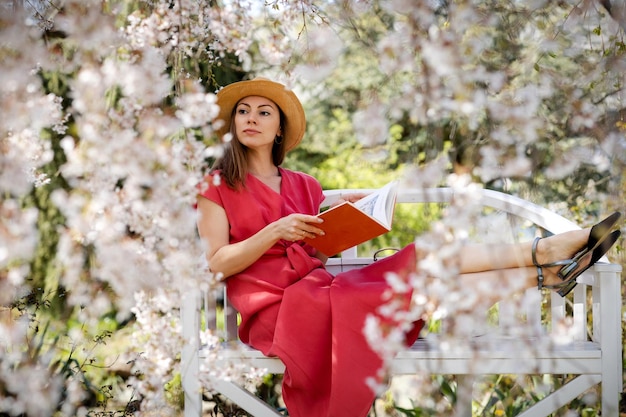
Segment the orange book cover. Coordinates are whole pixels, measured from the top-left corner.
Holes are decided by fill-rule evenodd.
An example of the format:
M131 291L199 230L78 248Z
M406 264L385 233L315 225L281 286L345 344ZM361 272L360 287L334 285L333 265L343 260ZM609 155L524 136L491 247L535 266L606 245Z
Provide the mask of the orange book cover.
M388 186L384 187L378 192L356 203L345 202L329 209L318 215L325 220L318 227L325 231L325 235L303 240L327 256L333 256L349 248L377 237L391 230L391 221L395 204L395 185L391 182ZM375 214L381 217L377 220ZM381 206L374 209L374 205Z

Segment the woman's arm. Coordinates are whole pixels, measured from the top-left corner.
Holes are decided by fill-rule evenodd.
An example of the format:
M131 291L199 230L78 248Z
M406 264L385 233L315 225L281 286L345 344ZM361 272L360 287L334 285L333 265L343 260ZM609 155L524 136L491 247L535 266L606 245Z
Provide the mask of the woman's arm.
M323 230L313 225L324 221L317 217L303 214L292 214L269 224L251 237L240 242L232 244L229 243L229 225L225 210L213 201L200 197L198 201L199 218L198 223L198 229L200 236L206 244L206 256L211 271L223 274L223 279L228 277L244 270L255 262L280 239L295 241L307 237L313 237L324 234Z

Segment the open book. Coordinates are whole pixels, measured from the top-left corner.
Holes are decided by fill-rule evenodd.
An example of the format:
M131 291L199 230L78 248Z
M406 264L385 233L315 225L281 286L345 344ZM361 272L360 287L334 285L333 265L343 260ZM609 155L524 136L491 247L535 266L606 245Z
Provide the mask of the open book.
M325 235L303 240L327 256L334 256L342 251L388 232L391 228L397 193L397 182L393 181L354 203L344 202L317 215L325 220L317 227L325 231Z

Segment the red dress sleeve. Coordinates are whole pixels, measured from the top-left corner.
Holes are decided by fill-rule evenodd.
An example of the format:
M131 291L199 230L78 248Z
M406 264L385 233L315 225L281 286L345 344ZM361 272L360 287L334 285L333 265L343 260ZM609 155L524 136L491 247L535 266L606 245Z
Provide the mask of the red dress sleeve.
M214 173L207 175L201 182L198 186L198 195L216 203L223 208L224 206L221 195L219 191L220 186L222 182L218 171Z

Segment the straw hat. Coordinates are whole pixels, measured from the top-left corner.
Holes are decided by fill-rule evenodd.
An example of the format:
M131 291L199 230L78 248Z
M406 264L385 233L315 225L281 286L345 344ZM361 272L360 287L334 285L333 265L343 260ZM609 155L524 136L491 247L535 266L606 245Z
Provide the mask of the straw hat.
M285 117L285 126L283 126L283 135L285 142L285 150L288 151L296 147L302 139L305 132L306 124L306 117L302 106L296 95L291 91L286 89L284 85L265 78L255 78L255 79L237 82L230 84L218 91L217 96L217 103L220 107L218 118L226 123L217 132L220 137L229 132L230 128L232 112L237 103L244 97L253 96L260 96L271 100L278 105Z

